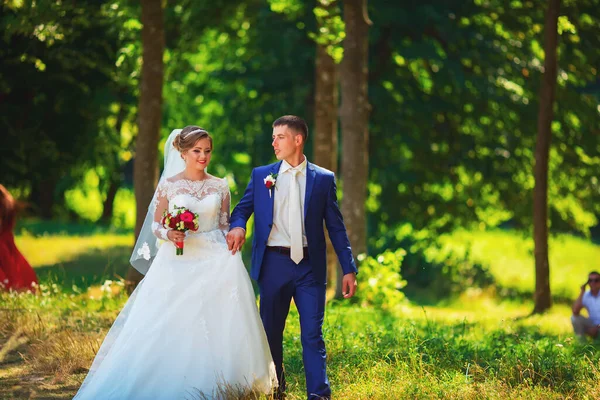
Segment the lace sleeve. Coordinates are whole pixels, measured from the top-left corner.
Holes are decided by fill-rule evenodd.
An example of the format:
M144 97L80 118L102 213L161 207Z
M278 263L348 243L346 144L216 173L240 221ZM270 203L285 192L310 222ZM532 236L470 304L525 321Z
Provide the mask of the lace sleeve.
M162 220L164 212L168 209L168 203L167 192L165 187L166 183L162 182L158 185L156 193L156 197L153 204L154 210L154 220L152 224L152 230L155 236L160 239L164 240L168 240L167 234L169 230L165 228L162 224Z
M219 228L226 236L229 230L231 198L229 187L227 181L223 178L223 185L221 189L222 191L221 197L222 201L219 216Z

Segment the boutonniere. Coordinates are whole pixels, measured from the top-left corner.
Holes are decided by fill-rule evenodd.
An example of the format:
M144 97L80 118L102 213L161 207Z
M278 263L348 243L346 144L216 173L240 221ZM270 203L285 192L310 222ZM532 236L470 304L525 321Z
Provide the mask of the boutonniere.
M272 196L272 189L275 187L278 174L275 174L271 173L265 178L264 179L264 183L265 187L269 190L269 195L271 199Z

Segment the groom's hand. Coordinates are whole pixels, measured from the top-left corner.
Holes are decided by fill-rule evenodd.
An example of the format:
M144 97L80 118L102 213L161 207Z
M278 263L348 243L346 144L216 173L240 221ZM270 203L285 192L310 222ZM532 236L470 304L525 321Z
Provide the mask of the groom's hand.
M241 248L245 242L245 233L246 233L244 229L237 227L239 228L234 228L229 231L226 238L229 250L232 251L233 256L237 251L241 251Z
M344 298L349 298L353 297L357 289L357 286L356 273L348 273L343 276L342 285L342 293Z

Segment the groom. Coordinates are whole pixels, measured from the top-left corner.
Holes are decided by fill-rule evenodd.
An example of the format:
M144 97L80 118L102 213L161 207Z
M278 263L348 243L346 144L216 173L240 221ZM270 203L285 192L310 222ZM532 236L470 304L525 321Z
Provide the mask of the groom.
M285 390L285 377L283 367L283 333L292 297L296 305L300 318L302 347L308 399L330 399L331 393L326 371L326 352L322 332L326 292L326 244L323 226L325 224L344 273L342 290L346 299L352 297L356 290L356 276L357 270L341 213L337 202L335 178L333 173L308 162L303 153L308 134L308 128L304 120L296 116L283 116L273 123L273 149L279 162L254 169L243 197L232 213L227 241L231 251L239 251L245 242L246 224L251 215L255 214L251 275L258 283L260 294L260 312L279 380L278 398L282 398Z

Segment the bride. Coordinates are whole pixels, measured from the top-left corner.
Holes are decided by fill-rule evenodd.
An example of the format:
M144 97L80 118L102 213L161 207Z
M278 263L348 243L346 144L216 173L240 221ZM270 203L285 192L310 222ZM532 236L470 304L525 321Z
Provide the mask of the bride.
M208 174L206 170L211 158L212 139L206 131L196 126L189 126L172 132L165 146L165 168L131 258L132 265L145 275L110 329L75 399L154 399L227 398L246 394L271 393L278 382L266 337L258 313L251 283L239 252L233 255L228 250L225 238L229 223L230 194L227 182ZM199 215L199 230L185 233L166 229L160 224L164 211L178 206L187 208ZM184 255L176 255L175 243L185 238Z

